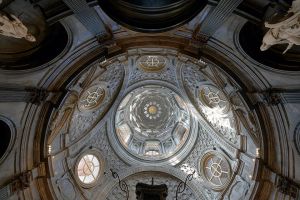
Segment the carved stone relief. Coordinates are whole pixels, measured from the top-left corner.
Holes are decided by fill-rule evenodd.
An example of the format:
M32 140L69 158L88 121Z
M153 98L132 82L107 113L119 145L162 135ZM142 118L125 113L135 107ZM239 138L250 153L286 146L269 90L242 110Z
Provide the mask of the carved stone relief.
M91 134L95 135L87 142L90 146L93 146L99 149L105 159L105 161L109 167L115 170L115 171L119 171L126 170L129 166L120 159L114 152L114 151L110 145L107 137L108 136L106 135L111 133L107 133L107 129L106 125L103 127L98 128L100 129L93 130L93 131Z
M250 184L245 180L241 177L240 176L236 176L235 182L234 182L229 190L228 194L227 195L224 199L227 200L241 200L245 199L245 198L250 187Z
M68 132L69 130L70 122L71 122L74 111L75 108L78 100L78 93L75 91L71 91L69 95L66 99L63 105L59 111L55 114L54 119L51 125L50 130L50 135L48 140L48 144L51 144L55 138L61 131Z
M58 187L61 194L64 199L68 200L72 200L79 199L76 194L76 191L72 182L68 177L63 177L65 178L58 179L57 182Z
M210 134L204 129L202 128L200 124L199 123L198 138L198 139L194 148L189 155L184 161L181 165L178 166L181 170L187 173L191 173L194 170L199 171L197 170L198 166L198 160L201 155L203 155L206 150L211 149L217 145L217 142L211 138ZM203 182L203 179L202 178L199 180Z
M211 83L205 78L206 75L201 72L197 66L191 65L182 69L183 73L183 81L188 93L197 106L197 108L200 113L209 123L215 130L218 133L224 136L225 139L234 144L238 143L237 138L237 126L236 121L232 114L228 100L228 99L222 91Z
M72 119L69 132L71 141L74 140L94 126L104 115L111 105L116 97L122 84L124 76L124 70L121 64L113 64L104 72L99 76L101 77L96 77L90 84L91 86L83 92L78 103L78 107L75 111ZM92 114L88 113L92 112Z

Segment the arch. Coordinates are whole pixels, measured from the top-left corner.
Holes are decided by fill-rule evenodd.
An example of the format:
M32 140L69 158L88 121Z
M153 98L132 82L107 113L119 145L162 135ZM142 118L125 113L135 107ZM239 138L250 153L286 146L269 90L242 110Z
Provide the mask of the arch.
M16 136L16 129L14 123L9 119L8 118L1 115L0 116L0 123L1 137L0 144L1 142L0 149L0 163L5 160L6 156L7 157L11 150Z

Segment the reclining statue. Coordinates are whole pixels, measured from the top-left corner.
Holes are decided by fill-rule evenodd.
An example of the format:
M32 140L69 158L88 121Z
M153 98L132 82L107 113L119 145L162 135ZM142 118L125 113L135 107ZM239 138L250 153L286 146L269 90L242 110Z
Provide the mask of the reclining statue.
M36 39L32 34L28 32L28 28L15 16L11 14L10 16L5 15L7 14L0 13L0 35L2 35L15 38L25 38L27 41L34 42L36 41Z
M264 51L268 49L272 46L278 44L289 44L283 53L283 54L287 52L288 50L292 48L293 45L300 45L300 0L296 0L292 3L292 7L289 10L287 14L284 18L283 21L273 24L266 22L264 26L270 29L268 31L263 38L262 44L260 48L261 51Z

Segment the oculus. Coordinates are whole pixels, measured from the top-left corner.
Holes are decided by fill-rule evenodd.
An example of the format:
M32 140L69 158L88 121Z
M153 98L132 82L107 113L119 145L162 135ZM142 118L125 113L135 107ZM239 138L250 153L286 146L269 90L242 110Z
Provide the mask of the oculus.
M224 93L220 90L214 86L211 85L211 86L206 85L206 86L201 87L199 91L199 97L201 102L206 106L210 108L215 110L221 114L223 113L224 114L228 113L230 106L230 105Z
M229 163L225 157L218 153L214 152L207 152L202 158L200 162L200 170L204 176L206 180L213 189L220 190L224 188L228 183L230 181L231 175L231 168Z
M166 63L166 60L161 56L152 56L148 55L150 56L142 56L139 60L139 64L142 69L147 72L156 72L161 70L165 67Z
M90 185L95 183L99 176L100 172L100 162L97 156L91 153L81 156L76 166L76 170L77 176L80 182L85 185Z
M79 110L82 111L93 110L99 107L99 105L103 102L105 95L105 90L99 85L93 85L83 92L83 93L80 98L78 105Z
M180 96L170 89L165 87L151 85L147 85L136 89L127 94L121 102L116 113L115 125L117 136L119 141L126 150L137 157L150 160L162 159L172 155L184 145L188 137L190 128L190 116L186 105Z

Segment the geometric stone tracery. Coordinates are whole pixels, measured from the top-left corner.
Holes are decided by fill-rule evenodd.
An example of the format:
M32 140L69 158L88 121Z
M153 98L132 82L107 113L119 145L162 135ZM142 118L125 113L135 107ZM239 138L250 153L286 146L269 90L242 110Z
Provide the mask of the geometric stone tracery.
M139 60L139 64L142 69L147 72L154 72L159 71L165 67L166 63L166 61L164 57L155 55L150 55L148 56L142 56Z
M77 165L77 173L78 177L82 183L86 184L90 184L95 182L98 178L101 166L100 167L100 162L96 156L92 154L84 154L86 155L82 156Z
M90 110L94 109L100 105L103 100L105 96L105 91L101 86L95 85L90 87L85 91L84 91L79 100L78 107L79 109L83 111L86 110Z
M231 170L230 165L223 155L222 156L213 152L209 152L205 154L201 160L200 165L201 170L204 175L205 178L211 186L212 188L217 189L222 189L227 184L230 179L231 175Z

